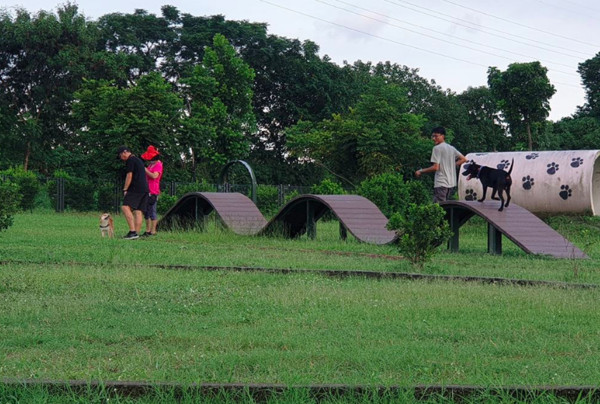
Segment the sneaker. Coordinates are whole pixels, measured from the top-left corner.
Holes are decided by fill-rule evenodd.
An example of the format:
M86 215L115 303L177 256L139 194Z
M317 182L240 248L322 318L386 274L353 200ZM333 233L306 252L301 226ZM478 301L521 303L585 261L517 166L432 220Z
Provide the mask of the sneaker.
M153 234L149 232L145 232L141 235L139 236L143 238L151 236Z
M139 235L134 231L129 231L125 237L124 235L124 239L132 240L133 239L138 239L139 237Z

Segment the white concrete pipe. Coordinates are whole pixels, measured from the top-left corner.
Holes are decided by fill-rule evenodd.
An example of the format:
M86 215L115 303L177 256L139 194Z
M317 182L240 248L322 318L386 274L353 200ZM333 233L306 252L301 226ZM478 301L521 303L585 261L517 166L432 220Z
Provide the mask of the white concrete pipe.
M513 183L511 189L512 202L534 213L545 214L585 214L600 215L600 150L574 150L567 151L511 152L483 153L471 153L466 156L469 161L473 161L480 165L508 170L514 158L514 163L511 175ZM464 200L473 200L480 199L483 193L481 182L476 178L467 181L467 177L462 175L464 168L464 164L459 171L458 191L459 199ZM487 189L486 200L491 200L492 189Z

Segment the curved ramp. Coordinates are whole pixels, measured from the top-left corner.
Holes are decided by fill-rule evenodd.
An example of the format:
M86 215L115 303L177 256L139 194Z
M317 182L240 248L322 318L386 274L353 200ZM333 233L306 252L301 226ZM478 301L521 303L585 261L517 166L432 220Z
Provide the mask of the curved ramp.
M446 211L450 225L455 234L450 243L451 249L458 251L458 229L475 214L488 221L488 250L492 253L501 253L501 235L505 236L527 253L552 256L558 258L587 258L587 255L532 213L518 205L512 204L502 212L498 211L499 201L486 201L482 202L460 200L462 201L445 201L440 204Z
M313 239L316 235L316 223L328 210L340 221L340 234L343 239L349 231L358 241L377 244L385 244L394 241L395 233L386 229L387 219L374 203L363 197L355 195L302 195L287 203L268 223L253 202L243 194L232 193L193 192L185 195L168 211L158 223L158 229L165 230L177 228L186 229L197 227L203 228L208 215L214 210L223 225L238 234L246 235L265 234L281 234L291 238L298 237L306 233Z
M170 208L157 224L158 228L162 230L168 230L176 228L183 229L188 229L196 227L203 228L206 222L207 216L214 210L223 225L238 234L247 235L257 234L268 223L264 217L253 202L243 194L237 193L191 192L181 197L174 206Z
M346 231L351 233L358 241L376 244L386 244L394 241L396 234L386 228L388 220L374 203L366 198L356 195L312 195L308 194L299 196L287 203L260 233L266 234L281 231L288 237L297 237L307 232L310 238L315 236L315 224L328 210L340 221L340 234L344 239Z

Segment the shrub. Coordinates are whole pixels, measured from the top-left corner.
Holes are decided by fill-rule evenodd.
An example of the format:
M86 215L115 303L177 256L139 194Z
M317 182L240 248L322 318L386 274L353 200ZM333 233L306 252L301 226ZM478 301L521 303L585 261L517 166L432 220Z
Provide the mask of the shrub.
M397 233L398 237L398 246L400 251L403 256L410 260L412 264L421 268L433 255L436 247L447 242L452 235L448 222L445 219L445 210L437 204L418 205L414 204L410 204L405 215L398 213L393 214L388 223L387 227Z
M277 186L267 185L258 185L257 190L257 206L265 216L271 216L277 213L279 209L279 192Z
M14 183L7 179L5 180L0 179L0 231L8 229L13 223L13 217L19 208L21 196L19 192L19 187Z
M311 194L330 195L343 195L347 193L340 184L333 181L329 179L324 179L320 184L316 184L311 187Z
M357 190L357 193L373 202L381 210L383 214L389 217L395 212L405 213L409 198L408 190L401 175L388 173L385 173L362 181Z
M357 193L375 203L385 216L389 217L395 213L405 214L408 207L411 203L420 204L425 204L430 202L431 198L430 194L422 183L417 181L412 181L404 182L403 178L400 174L384 173L363 181L357 189Z
M35 173L26 170L22 167L16 167L4 171L0 173L10 178L12 182L18 186L21 195L20 202L20 208L23 210L32 210L34 206L36 196L41 187L40 182Z
M157 206L157 213L161 215L163 215L176 203L179 198L178 196L173 195L173 196L166 193L161 193L158 199Z
M214 184L210 184L205 179L200 182L186 183L177 183L176 186L175 194L180 197L187 193L194 192L216 192L216 188ZM161 196L163 195L161 192Z

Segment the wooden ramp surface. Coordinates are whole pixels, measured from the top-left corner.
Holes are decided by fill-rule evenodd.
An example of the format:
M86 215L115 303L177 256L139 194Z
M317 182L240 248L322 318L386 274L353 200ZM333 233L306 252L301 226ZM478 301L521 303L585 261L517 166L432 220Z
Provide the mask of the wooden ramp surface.
M286 235L290 237L296 237L310 231L311 224L315 222L329 210L339 221L341 226L355 237L358 241L375 244L386 244L395 240L395 232L386 229L388 220L374 203L366 198L356 195L318 195L308 194L299 196L287 203L269 223L262 233L268 233L283 228Z
M450 221L455 220L457 229L475 214L483 218L491 225L526 252L532 254L547 255L559 258L587 258L587 255L540 219L532 213L518 205L512 204L501 212L498 211L499 201L447 201L440 204L447 212L449 216L453 216Z
M243 194L237 193L195 192L185 194L179 199L174 206L166 212L157 225L159 229L171 229L175 227L186 229L197 226L202 227L207 216L214 210L224 226L241 235L254 235L264 228L267 222L263 215L252 201Z
M162 217L158 224L158 229L180 228L184 229L203 225L207 215L214 210L221 222L235 233L245 235L280 233L292 238L308 233L311 238L315 236L315 223L329 210L339 220L343 235L347 230L359 241L377 244L391 243L395 238L395 233L386 229L387 219L374 203L363 197L356 195L302 195L287 203L268 223L253 202L242 193L193 192L185 195Z

